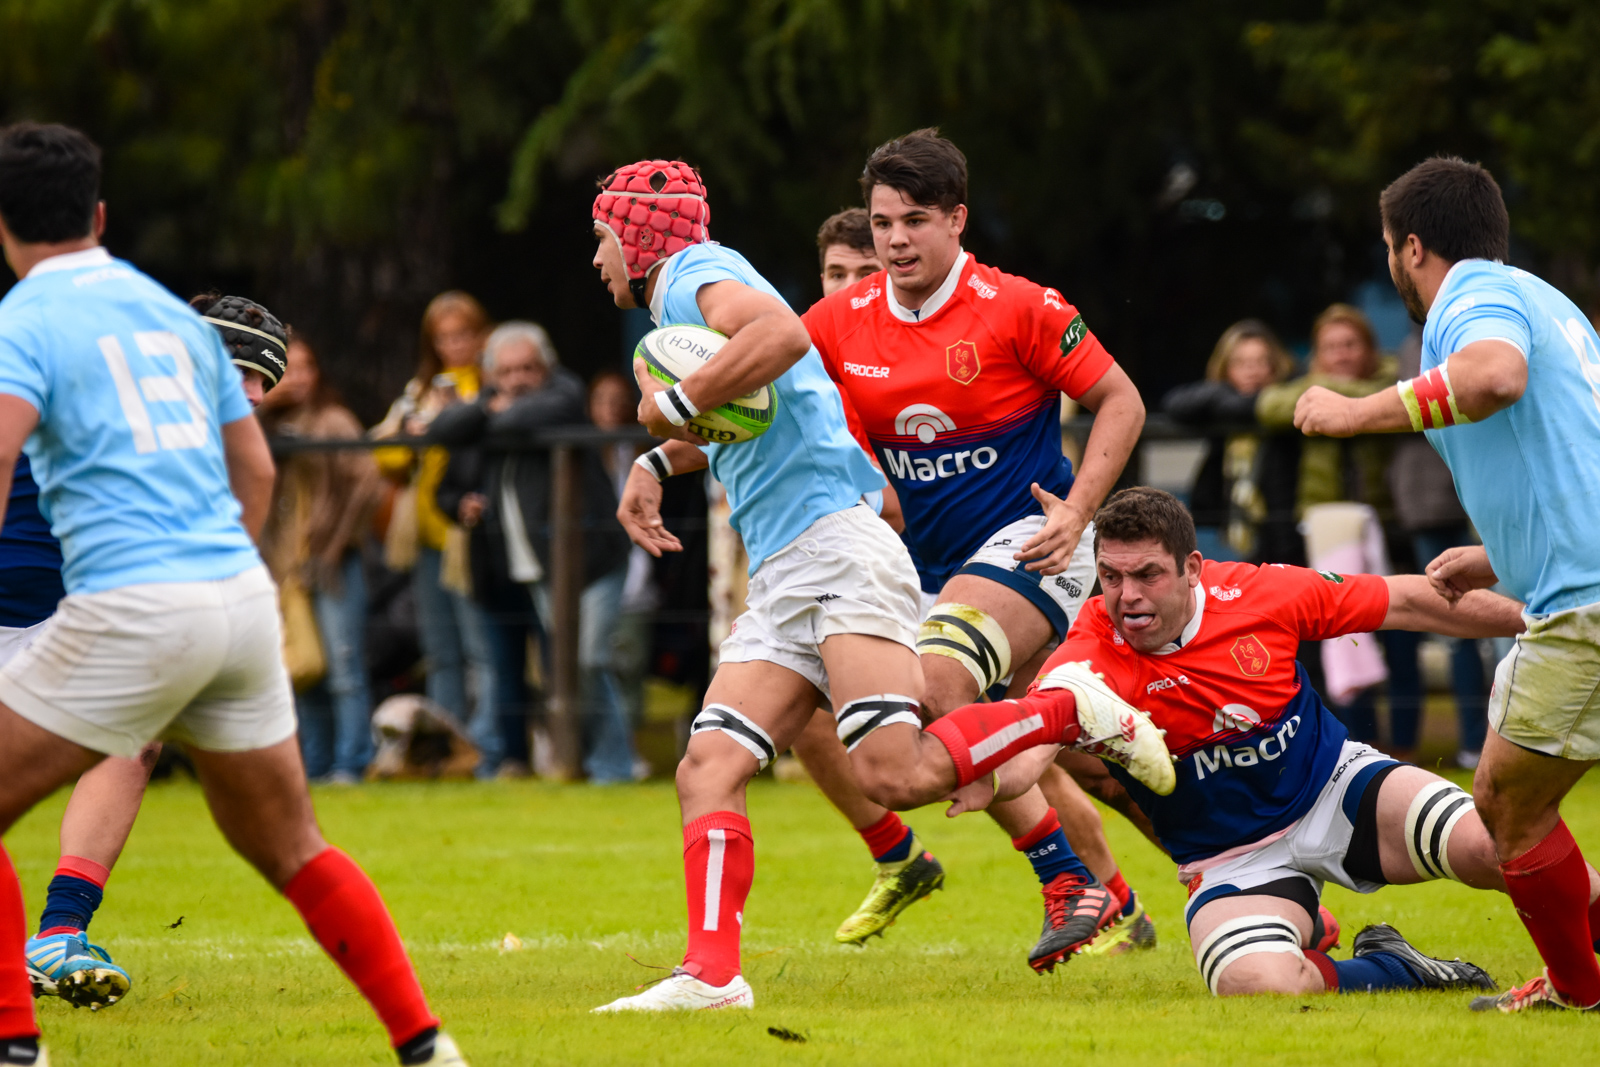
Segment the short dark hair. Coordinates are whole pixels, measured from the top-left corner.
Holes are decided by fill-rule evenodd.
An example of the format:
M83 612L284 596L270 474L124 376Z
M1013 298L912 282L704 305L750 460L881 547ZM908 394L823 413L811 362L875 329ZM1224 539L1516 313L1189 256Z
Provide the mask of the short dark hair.
M1181 571L1185 561L1196 549L1196 531L1192 514L1175 496L1162 490L1146 486L1135 486L1120 491L1110 497L1094 516L1095 530L1094 548L1097 555L1102 542L1106 540L1128 543L1156 540L1172 555Z
M16 239L25 243L60 243L91 235L100 190L101 150L83 133L65 126L22 122L0 130L0 217Z
M860 179L863 196L869 207L874 186L885 185L898 191L912 202L925 207L936 207L947 214L968 200L968 175L966 157L952 142L940 135L936 126L917 130L882 144L869 156Z
M825 266L825 255L828 248L837 245L843 245L859 252L876 254L868 213L865 209L857 207L843 210L826 219L817 233L817 244L819 255L819 266Z
M1486 167L1455 157L1438 156L1416 165L1383 190L1380 196L1380 214L1383 227L1392 240L1403 243L1408 235L1415 234L1425 249L1450 262L1476 258L1504 261L1508 258L1510 229L1509 217L1500 188Z

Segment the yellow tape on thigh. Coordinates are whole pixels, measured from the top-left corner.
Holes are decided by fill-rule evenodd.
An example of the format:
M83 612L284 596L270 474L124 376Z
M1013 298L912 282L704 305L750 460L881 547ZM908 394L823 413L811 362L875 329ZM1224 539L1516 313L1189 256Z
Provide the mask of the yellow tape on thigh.
M919 630L917 649L919 653L945 656L962 664L976 680L981 693L1011 673L1011 650L1005 632L993 617L977 608L957 603L937 603Z

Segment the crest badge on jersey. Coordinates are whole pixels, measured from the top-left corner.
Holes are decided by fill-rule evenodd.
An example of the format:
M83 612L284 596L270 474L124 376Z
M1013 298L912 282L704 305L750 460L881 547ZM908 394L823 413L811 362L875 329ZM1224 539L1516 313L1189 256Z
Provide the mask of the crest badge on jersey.
M968 385L978 377L981 371L981 367L976 346L973 342L962 340L947 347L947 369L950 377L962 385Z
M1266 674L1271 662L1271 656L1263 643L1253 634L1248 634L1236 640L1230 651L1241 672L1250 677L1260 677Z

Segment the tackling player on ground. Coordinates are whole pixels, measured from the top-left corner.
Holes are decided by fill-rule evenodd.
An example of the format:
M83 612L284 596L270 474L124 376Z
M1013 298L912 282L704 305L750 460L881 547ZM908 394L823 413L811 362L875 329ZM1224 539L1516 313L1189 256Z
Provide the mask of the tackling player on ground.
M1139 435L1145 413L1137 389L1059 292L979 264L960 246L967 219L967 167L961 151L933 130L920 130L881 145L868 159L861 179L877 258L888 267L825 298L802 317L843 397L854 430L888 476L904 515L906 540L918 567L925 616L918 639L927 686L923 712L932 719L989 691L1022 693L1053 644L1065 634L1094 584L1090 515L1117 479ZM1154 928L1117 868L1093 804L1065 772L1052 768L1038 789L989 811L1031 862L1041 883L1045 913L1041 937L1028 956L1040 973L1088 947L1102 929L1116 925L1088 951L1117 951L1154 944ZM1077 474L1061 450L1059 411L1063 392L1097 415Z
M61 541L66 598L29 646L0 669L0 824L8 828L42 798L111 754L131 758L159 735L186 741L214 817L229 842L296 906L313 934L376 1010L402 1063L463 1064L430 1010L391 919L372 882L348 856L323 841L312 810L296 741L292 696L282 658L275 591L250 538L264 520L274 477L267 445L216 331L164 289L99 246L106 211L99 199L99 150L82 134L64 127L23 124L0 132L0 244L19 281L0 303L0 478L8 479L24 443L40 490L40 509ZM43 1063L23 955L27 921L15 870L0 850L0 1063Z
M1321 702L1295 657L1300 642L1385 629L1409 629L1470 638L1514 634L1523 627L1517 602L1480 590L1450 604L1421 576L1347 576L1295 567L1206 562L1195 549L1194 521L1171 494L1143 487L1118 492L1096 515L1096 560L1104 595L1091 601L1026 698L959 709L930 727L946 744L965 781L981 780L991 766L1028 752L1000 774L1000 796L1023 788L1049 750L1027 752L1039 738L1072 738L1071 717L1103 699L1140 700L1177 758L1175 790L1162 797L1114 766L1112 770L1148 815L1190 892L1186 916L1200 973L1214 995L1439 988L1494 988L1489 976L1472 964L1423 956L1388 925L1369 926L1355 937L1353 959L1336 962L1313 945L1320 892L1327 881L1361 892L1444 877L1481 889L1505 889L1489 836L1463 789L1354 741Z
M1380 213L1392 277L1413 318L1423 325L1422 375L1364 400L1350 400L1314 387L1298 403L1295 423L1305 433L1335 435L1412 430L1424 432L1447 464L1484 547L1452 549L1427 565L1427 575L1450 598L1500 582L1526 603L1528 627L1497 671L1489 708L1491 731L1473 781L1476 807L1491 831L1508 891L1546 966L1546 974L1498 997L1475 999L1474 1010L1600 1009L1600 895L1575 840L1560 815L1560 802L1600 757L1600 556L1595 547L1600 509L1600 338L1585 314L1557 289L1523 270L1507 266L1510 221L1498 185L1484 168L1453 158L1433 158L1412 169L1382 192Z
M74 787L60 822L60 856L40 918L38 932L26 942L25 953L34 995L56 995L77 1007L101 1008L119 1001L131 988L131 977L101 946L87 942L87 930L103 899L106 883L129 837L162 744L153 741L132 758L109 757L84 773ZM0 666L30 644L63 598L60 548L37 508L38 491L25 454L13 474L11 502L0 538L0 557L15 560L17 568L0 567ZM189 302L218 332L240 374L247 399L253 408L282 376L286 366L287 334L276 318L263 307L245 298L207 293Z

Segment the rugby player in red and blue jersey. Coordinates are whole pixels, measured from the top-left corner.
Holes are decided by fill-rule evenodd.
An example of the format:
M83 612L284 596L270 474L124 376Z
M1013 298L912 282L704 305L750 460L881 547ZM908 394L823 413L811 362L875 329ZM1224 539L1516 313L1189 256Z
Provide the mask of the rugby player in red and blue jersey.
M963 782L977 781L1035 744L1076 740L1075 714L1107 698L1136 702L1166 734L1178 781L1169 795L1156 795L1115 765L1111 769L1149 816L1191 892L1185 914L1201 975L1215 995L1430 988L1494 988L1487 974L1469 963L1425 957L1387 925L1370 926L1354 938L1352 959L1335 962L1311 945L1320 892L1327 881L1361 893L1443 877L1482 889L1506 889L1492 843L1467 794L1454 784L1353 741L1316 695L1294 656L1299 642L1386 629L1420 630L1470 638L1513 634L1521 631L1520 604L1480 589L1451 605L1421 576L1347 576L1299 568L1204 561L1196 549L1192 517L1172 495L1144 487L1119 492L1096 514L1096 562L1104 596L1092 599L1025 699L960 708L929 728L946 746ZM1048 747L1001 769L998 796L1021 790Z
M1066 631L1094 584L1090 516L1122 471L1143 423L1144 409L1136 388L1059 292L980 264L960 247L967 217L967 169L961 150L933 130L920 130L881 145L868 159L861 181L881 270L823 299L802 318L843 398L853 433L874 456L898 496L923 593L924 619L917 643L927 687L923 709L933 719L992 690L1021 693L1051 647ZM1028 958L1040 973L1080 951L1113 952L1154 945L1155 929L1117 868L1093 804L1063 771L1054 771L1024 797L991 808L991 814L1030 860L1041 883L1046 913L1041 936ZM1059 413L1063 393L1097 414L1078 476L1061 450ZM892 815L898 847L920 855L911 833ZM880 862L905 860L891 851Z

